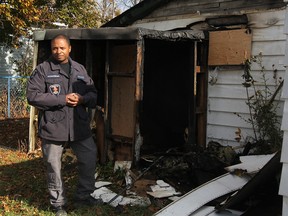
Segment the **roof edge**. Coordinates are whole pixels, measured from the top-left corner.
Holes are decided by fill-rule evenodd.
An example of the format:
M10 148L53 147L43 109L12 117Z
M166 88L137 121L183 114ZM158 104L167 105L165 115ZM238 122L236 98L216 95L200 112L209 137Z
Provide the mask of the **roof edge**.
M153 11L163 5L171 1L172 0L144 0L127 10L118 16L109 21L101 26L102 27L124 27L129 25L133 23L133 22L146 16L152 11Z

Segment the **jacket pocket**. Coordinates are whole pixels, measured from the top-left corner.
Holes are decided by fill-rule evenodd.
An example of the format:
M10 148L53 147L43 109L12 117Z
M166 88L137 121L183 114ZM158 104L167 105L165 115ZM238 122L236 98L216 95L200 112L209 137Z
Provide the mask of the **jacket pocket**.
M48 122L52 123L56 123L61 121L65 118L65 114L64 110L52 110L54 111L46 110L44 116L45 114L45 120Z

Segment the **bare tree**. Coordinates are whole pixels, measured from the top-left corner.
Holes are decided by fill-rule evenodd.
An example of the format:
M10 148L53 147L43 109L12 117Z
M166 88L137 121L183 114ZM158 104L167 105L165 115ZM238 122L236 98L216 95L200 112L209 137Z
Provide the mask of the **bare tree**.
M140 2L145 0L118 0L119 2L119 6L120 4L122 9L123 8L125 10L130 8L134 6Z
M118 16L121 12L120 8L119 10L119 5L117 1L118 0L96 0L97 10L99 12L100 18L102 23L104 23L108 21L116 16Z

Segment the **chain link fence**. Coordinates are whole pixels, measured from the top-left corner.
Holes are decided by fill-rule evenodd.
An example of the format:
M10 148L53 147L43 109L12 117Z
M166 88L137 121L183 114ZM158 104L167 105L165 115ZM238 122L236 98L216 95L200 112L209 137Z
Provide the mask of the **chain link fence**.
M30 107L26 99L26 91L27 81L29 77L27 76L0 76L0 120L6 119L9 118L28 118L29 116Z

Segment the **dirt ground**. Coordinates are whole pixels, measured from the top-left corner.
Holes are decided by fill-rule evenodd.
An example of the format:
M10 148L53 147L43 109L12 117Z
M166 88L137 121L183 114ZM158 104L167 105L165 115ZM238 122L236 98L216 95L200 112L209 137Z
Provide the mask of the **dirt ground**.
M27 152L29 136L29 118L22 118L20 119L12 119L0 120L0 146L4 146L10 148L22 151L23 152ZM260 203L250 206L250 211L245 212L245 216L255 215L276 216L280 215L281 211L281 205L282 201L280 196L278 194L278 190L274 193L268 193L268 197L265 192L269 187L264 187L261 191L261 199L257 198L258 197L254 194L249 199L259 202ZM183 179L183 175L191 178L191 169L188 176L187 173L180 175L181 172L178 168L177 175L182 177L180 179L176 179L178 183L181 182L182 189L186 188L183 192L187 189L184 183L180 180ZM169 170L173 171L172 173L176 172L169 166L171 168L165 171L166 175L160 177L166 180L165 178ZM185 178L185 183L192 181ZM171 174L169 178L171 181ZM162 161L163 164L166 160ZM171 162L169 158L168 162ZM269 209L273 212L267 210ZM158 169L159 172L159 166ZM191 185L188 186L191 187Z
M10 119L0 120L0 145L3 146L15 149L22 150L26 150L22 148L27 148L27 146L29 138L29 118L22 118L20 119Z

